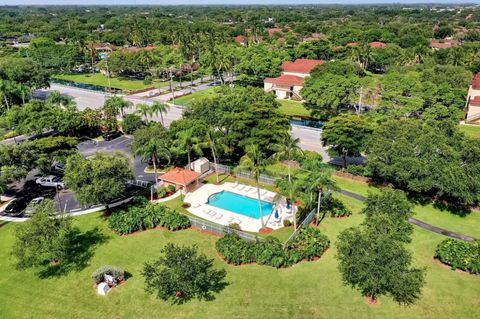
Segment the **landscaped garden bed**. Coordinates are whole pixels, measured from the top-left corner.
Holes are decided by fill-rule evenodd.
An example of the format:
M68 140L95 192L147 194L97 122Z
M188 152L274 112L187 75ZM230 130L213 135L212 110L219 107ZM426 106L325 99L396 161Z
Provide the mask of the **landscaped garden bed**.
M452 239L444 239L437 247L435 257L441 262L450 266L453 271L459 269L474 274L480 274L480 241L468 242Z
M130 234L139 231L151 229L158 227L162 227L172 231L183 229L190 227L190 221L187 217L165 206L149 203L142 201L141 203L131 206L124 210L115 211L109 218L109 225L112 230L122 235Z
M311 261L320 258L330 245L330 240L317 229L305 226L300 229L296 238L288 243L284 249L281 243L277 238L268 236L264 241L249 242L243 240L236 234L228 234L217 241L216 246L217 251L227 263L235 265L242 265L256 263L262 265L268 265L276 268L289 267L303 260L307 260Z

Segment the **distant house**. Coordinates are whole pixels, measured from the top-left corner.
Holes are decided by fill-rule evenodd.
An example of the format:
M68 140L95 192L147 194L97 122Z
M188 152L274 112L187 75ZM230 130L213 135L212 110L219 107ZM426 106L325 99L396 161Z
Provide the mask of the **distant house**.
M279 33L277 34L283 35L283 33L282 29L278 28L268 28L267 31L270 37L272 37L276 34Z
M376 41L369 43L369 46L372 48L385 48L386 46L386 44L382 42Z
M238 43L243 46L247 45L247 41L245 36L241 35L236 35L238 36L234 37L234 41Z
M468 122L474 123L476 124L480 124L480 73L477 73L472 80L468 93L465 114L466 112L465 121Z
M310 73L316 66L324 63L324 60L318 60L298 59L294 62L288 61L283 62L282 67L282 75L276 78L266 78L264 81L264 88L265 92L271 92L275 94L278 99L285 99L302 100L300 92L303 86L304 78L310 75Z
M172 169L166 173L160 176L159 179L163 182L165 186L173 185L176 190L182 189L188 191L195 188L198 183L201 174L197 172L187 169L177 167Z
M431 48L436 50L441 49L445 49L454 47L459 45L459 42L456 40L452 38L448 38L439 40L436 39L432 39L430 45Z

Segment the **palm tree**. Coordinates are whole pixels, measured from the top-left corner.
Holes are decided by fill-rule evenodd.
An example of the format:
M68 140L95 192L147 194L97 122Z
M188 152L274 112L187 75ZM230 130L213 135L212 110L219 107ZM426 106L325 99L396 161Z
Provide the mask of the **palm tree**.
M290 200L291 204L291 210L293 214L294 231L295 230L297 229L297 211L295 207L295 203L297 199L296 196L297 192L301 189L302 184L300 180L294 178L290 180L286 180L282 179L277 180L276 185L280 190L280 191L284 196Z
M205 138L206 141L204 145L209 147L211 151L214 161L216 175L216 179L217 185L219 182L219 176L217 167L219 150L225 153L229 152L229 147L224 141L225 135L220 131L216 131L211 127L207 132Z
M150 105L144 103L140 103L135 106L136 108L136 113L138 113L142 118L146 118L145 119L148 124L148 116L151 116L152 114L152 110Z
M145 160L151 159L153 164L155 177L155 184L159 183L158 182L157 164L160 159L166 159L169 165L171 159L171 155L168 148L162 140L152 138L146 143L142 145L134 150L135 155L140 156L144 162ZM153 192L151 195L151 200L153 200Z
M152 115L156 115L156 116L160 115L161 119L162 126L164 126L165 127L163 115L165 112L165 115L170 108L170 106L166 104L160 103L156 101L150 107Z
M318 192L317 203L316 222L318 226L320 213L320 208L322 197L326 190L337 190L336 182L331 179L332 170L326 167L319 170L311 171L306 178L306 182L308 183L310 191L314 192Z
M193 151L198 154L202 154L201 148L201 144L199 138L195 135L193 129L181 131L176 134L176 136L177 140L175 141L178 148L186 149L187 153L188 161L188 168L191 169L191 152Z
M124 112L124 110L132 106L133 104L132 102L124 100L122 97L118 96L114 96L112 97L107 99L104 104L104 109L109 111L108 112L112 115L116 116L121 115L123 118Z
M291 182L291 165L290 161L297 155L302 155L303 153L299 146L300 138L293 138L287 133L282 139L279 143L272 145L272 149L276 153L273 155L274 159L279 160L285 159L289 161L287 165L288 169L288 178Z
M259 180L260 176L266 169L268 162L264 155L256 144L252 144L246 147L246 153L240 160L238 168L248 170L253 176L256 182L257 191L257 195L259 206L260 217L262 228L265 227L263 219L262 201L261 200L260 193Z

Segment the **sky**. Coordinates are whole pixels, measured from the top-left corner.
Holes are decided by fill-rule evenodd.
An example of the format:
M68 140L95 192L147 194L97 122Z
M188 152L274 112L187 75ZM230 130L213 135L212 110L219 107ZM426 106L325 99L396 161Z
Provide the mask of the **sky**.
M236 5L267 4L275 4L279 5L292 4L353 4L378 3L403 3L407 4L418 3L480 3L480 0L392 0L308 0L0 0L0 5L109 5L113 4L120 5L138 5L142 4L159 5L207 5L211 4Z

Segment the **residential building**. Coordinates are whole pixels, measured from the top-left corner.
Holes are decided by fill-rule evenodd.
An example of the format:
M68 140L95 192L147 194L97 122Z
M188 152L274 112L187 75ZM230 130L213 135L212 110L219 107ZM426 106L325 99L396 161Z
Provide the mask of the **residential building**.
M475 123L476 124L480 124L480 73L477 73L472 80L468 93L467 97L465 122Z
M441 49L445 49L454 47L459 45L459 42L456 40L452 38L448 38L439 40L436 39L432 39L430 45L431 48L436 50Z
M302 100L300 93L300 91L303 87L304 78L310 75L310 73L316 66L325 63L321 60L298 59L294 62L288 61L283 62L282 67L282 75L276 78L266 78L264 81L264 88L265 92L271 92L275 94L278 99L285 99Z

